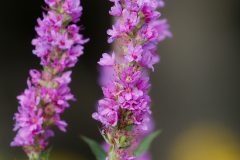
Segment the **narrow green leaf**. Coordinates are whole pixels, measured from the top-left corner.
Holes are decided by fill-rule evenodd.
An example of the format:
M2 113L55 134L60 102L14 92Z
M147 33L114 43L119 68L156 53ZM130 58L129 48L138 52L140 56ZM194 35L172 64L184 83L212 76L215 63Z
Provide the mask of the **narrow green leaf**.
M84 136L81 136L82 139L87 143L94 154L97 160L105 160L107 155L106 153L100 145L95 141L91 139Z
M47 149L47 150L42 152L40 156L40 160L49 160L50 153L52 149L53 148L51 148Z
M134 155L137 157L141 155L146 152L149 148L152 142L161 132L162 131L158 130L154 132L149 135L143 139L141 143L139 144L138 148L134 151Z

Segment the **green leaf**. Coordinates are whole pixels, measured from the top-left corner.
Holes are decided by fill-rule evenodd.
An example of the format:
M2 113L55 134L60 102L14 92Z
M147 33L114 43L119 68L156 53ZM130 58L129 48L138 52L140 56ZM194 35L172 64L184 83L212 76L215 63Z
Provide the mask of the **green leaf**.
M52 149L53 148L51 148L47 149L47 150L42 152L40 156L40 160L49 160L49 156Z
M81 136L82 139L87 143L97 159L98 160L105 160L107 155L106 153L100 145L95 141L91 139L84 136Z
M161 132L162 131L158 130L154 132L149 135L143 139L139 146L138 147L134 152L134 155L137 157L141 155L146 152L149 148L152 142Z

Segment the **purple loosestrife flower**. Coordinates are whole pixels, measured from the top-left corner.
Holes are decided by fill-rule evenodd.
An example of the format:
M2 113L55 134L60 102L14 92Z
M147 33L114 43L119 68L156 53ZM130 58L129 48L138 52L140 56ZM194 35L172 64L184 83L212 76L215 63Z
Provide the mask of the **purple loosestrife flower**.
M28 81L28 88L18 97L19 103L18 113L15 114L14 118L16 122L14 129L18 133L12 142L10 146L21 146L28 155L30 159L39 159L42 151L45 150L48 145L48 139L54 135L52 128L56 125L61 131L65 132L66 130L67 123L60 118L65 109L69 107L69 101L76 100L70 91L69 84L71 81L71 71L67 71L76 64L78 59L83 53L83 44L87 42L79 32L80 28L74 23L78 21L81 15L82 9L80 5L80 0L44 0L48 6L48 10L47 13L43 13L43 18L37 20L38 24L36 28L37 36L32 42L35 47L33 53L41 59L41 64L44 70L30 70L30 77Z
M116 18L115 24L107 32L109 36L108 42L111 43L117 40L117 50L112 55L104 53L99 62L102 68L102 71L107 75L102 75L100 79L100 83L102 87L104 98L98 101L97 112L93 113L93 118L102 123L102 130L101 132L109 146L108 155L107 160L126 160L135 159L133 152L139 142L139 138L150 128L145 124L150 120L151 111L150 107L151 99L148 94L150 86L148 71L154 69L153 65L161 60L157 54L157 44L167 38L172 36L166 19L161 19L161 14L156 10L164 6L164 2L161 0L109 0L114 3L114 4L109 13Z

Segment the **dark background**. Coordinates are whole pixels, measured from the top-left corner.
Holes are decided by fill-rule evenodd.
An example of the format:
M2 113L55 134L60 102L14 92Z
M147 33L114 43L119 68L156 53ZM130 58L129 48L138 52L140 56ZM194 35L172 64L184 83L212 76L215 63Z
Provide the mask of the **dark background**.
M196 153L201 160L221 160L213 157L218 154L225 160L240 160L239 136L240 128L240 95L239 90L240 74L240 29L240 0L167 0L163 13L169 20L174 37L164 42L159 45L159 53L161 57L161 63L157 65L155 71L152 75L152 88L151 93L153 101L153 113L156 123L156 128L162 128L164 132L154 143L151 149L154 160L199 160L193 157ZM98 75L97 62L102 53L110 50L110 46L107 42L106 30L111 27L111 17L107 14L111 4L106 0L82 0L84 12L80 25L84 25L85 29L81 32L87 37L91 37L91 41L85 46L85 54L80 58L79 62L73 70L73 80L71 84L72 91L77 98L77 102L72 103L72 107L65 112L64 119L69 123L68 132L64 134L57 131L57 136L50 141L53 147L52 159L61 160L94 159L87 145L79 139L79 135L86 135L102 142L96 121L91 119L91 115L94 111L96 102L103 95L97 82ZM36 18L42 14L43 0L13 0L1 2L0 17L0 160L8 160L19 159L23 154L20 148L10 148L9 144L15 134L12 130L14 121L12 119L13 115L17 110L17 102L16 97L25 89L29 68L40 68L39 59L32 54L31 40L35 35L34 27L36 23ZM225 155L234 155L236 159ZM210 146L207 152L203 152Z

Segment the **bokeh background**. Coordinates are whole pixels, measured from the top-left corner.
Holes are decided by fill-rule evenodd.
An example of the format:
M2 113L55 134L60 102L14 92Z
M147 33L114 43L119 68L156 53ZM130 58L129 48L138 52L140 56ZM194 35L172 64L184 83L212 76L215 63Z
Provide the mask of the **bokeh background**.
M156 66L156 70L152 75L152 87L151 94L153 101L153 114L157 128L163 129L163 134L155 140L151 148L153 160L240 160L240 74L240 29L240 0L167 0L163 15L168 18L174 37L164 42L159 45L159 53L161 57L161 63ZM82 0L84 11L81 23L85 28L82 32L86 37L90 37L91 41L85 47L85 54L80 59L73 73L72 91L79 101L73 103L71 108L66 111L63 118L69 123L68 132L64 134L57 131L57 135L51 142L53 149L51 160L95 160L86 144L79 139L79 135L86 135L101 142L102 138L98 132L98 124L90 117L94 111L96 102L102 95L100 88L97 83L98 73L97 62L103 52L109 51L110 47L107 41L106 31L111 25L111 17L107 14L111 4L106 0ZM10 148L9 144L16 133L12 133L13 123L12 116L17 110L17 102L16 98L25 88L29 68L39 68L39 59L32 54L31 39L35 36L34 27L36 23L36 18L40 16L43 5L43 0L12 0L10 1L1 1L0 18L0 160L18 160L26 158L20 148Z

